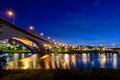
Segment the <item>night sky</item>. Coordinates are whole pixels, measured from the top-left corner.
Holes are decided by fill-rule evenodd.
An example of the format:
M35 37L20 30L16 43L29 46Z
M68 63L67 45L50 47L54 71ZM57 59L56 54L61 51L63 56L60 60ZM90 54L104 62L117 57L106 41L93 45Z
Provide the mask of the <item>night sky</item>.
M13 20L4 13L8 10L13 10L15 13L15 24L22 28L27 29L28 29L30 25L33 25L34 26L36 31L38 32L42 32L46 35L44 36L49 36L53 39L63 42L71 44L84 45L99 45L101 44L107 46L112 46L112 44L115 44L116 46L120 46L120 0L0 0L0 16L9 21L12 22L12 21Z

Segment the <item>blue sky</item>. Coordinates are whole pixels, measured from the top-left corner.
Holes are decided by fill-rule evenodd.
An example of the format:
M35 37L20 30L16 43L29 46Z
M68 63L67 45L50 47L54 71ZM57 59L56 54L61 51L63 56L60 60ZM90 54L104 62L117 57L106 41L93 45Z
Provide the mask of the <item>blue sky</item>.
M12 21L11 18L7 17L5 13L6 10L12 9L15 13L16 17L15 24L21 27L21 28L28 29L29 26L32 25L35 27L36 31L41 32L43 32L46 36L50 36L50 37L59 41L72 44L83 45L98 45L100 44L112 46L113 43L117 45L118 47L120 44L120 4L120 0L28 0L1 0L0 3L0 16L8 20L8 21Z

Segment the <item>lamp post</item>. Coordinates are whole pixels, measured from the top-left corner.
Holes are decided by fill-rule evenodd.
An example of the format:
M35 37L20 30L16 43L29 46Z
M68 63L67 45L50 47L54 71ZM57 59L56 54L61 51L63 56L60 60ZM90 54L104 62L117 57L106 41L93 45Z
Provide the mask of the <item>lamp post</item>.
M30 30L33 35L34 33L34 27L33 26L29 26L29 30Z
M15 21L15 16L14 12L9 10L8 12L7 10L7 15L13 18L13 22L12 22L14 25Z

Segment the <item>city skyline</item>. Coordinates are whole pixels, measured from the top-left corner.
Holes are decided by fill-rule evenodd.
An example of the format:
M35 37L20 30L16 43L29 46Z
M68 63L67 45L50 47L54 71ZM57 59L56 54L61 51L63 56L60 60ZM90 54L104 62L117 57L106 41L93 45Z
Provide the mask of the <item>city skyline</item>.
M0 16L4 18L11 22L12 22L12 19L10 17L6 16L5 12L8 10L13 10L15 13L15 25L17 25L21 27L22 28L27 29L32 25L37 32L43 33L47 36L49 36L53 39L58 40L58 41L70 44L85 45L101 45L99 44L106 45L110 45L108 46L115 44L116 46L119 45L120 37L119 29L120 23L119 24L120 18L119 20L120 16L119 17L120 10L119 12L120 4L119 6L120 1L118 0L83 0L85 1L77 0L65 0L67 1L62 0L58 1L52 0L53 1L47 0L39 1L37 0L33 2L33 0L27 1L20 0L14 1L7 0L5 1L1 1L0 6Z

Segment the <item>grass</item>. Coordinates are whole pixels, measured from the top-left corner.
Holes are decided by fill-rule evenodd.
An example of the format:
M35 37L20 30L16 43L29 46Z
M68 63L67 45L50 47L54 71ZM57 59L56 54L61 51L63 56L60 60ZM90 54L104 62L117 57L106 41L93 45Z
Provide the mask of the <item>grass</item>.
M21 53L30 52L30 50L3 50L0 52L5 53Z

